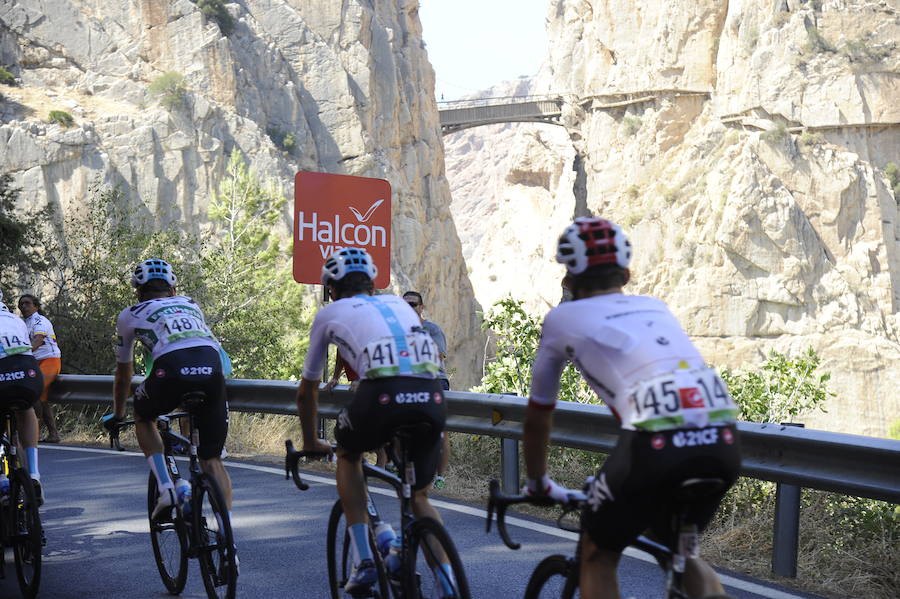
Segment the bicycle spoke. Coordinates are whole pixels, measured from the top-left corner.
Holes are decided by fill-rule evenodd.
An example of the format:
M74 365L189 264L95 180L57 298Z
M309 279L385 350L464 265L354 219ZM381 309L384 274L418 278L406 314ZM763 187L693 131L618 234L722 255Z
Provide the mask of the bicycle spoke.
M29 599L37 595L40 581L42 557L42 530L34 491L30 478L23 470L17 470L11 478L10 497L6 516L13 525L12 543L17 577L22 595Z
M192 504L194 510L199 510L194 515L194 526L196 527L197 553L207 594L210 598L231 599L235 596L238 572L231 528L227 513L221 493L212 478L206 475L201 475L194 500Z
M150 527L151 543L157 567L164 585L171 594L178 594L183 590L186 583L188 566L187 559L187 536L185 524L176 510L174 520L163 521L150 519ZM151 472L148 481L147 504L148 508L148 519L157 502L158 488L155 477Z

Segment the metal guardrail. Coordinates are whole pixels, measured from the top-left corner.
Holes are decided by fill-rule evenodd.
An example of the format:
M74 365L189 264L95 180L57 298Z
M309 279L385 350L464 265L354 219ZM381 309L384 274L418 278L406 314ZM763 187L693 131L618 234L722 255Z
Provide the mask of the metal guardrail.
M836 433L771 424L740 423L744 476L775 482L900 503L900 441ZM447 428L453 431L520 440L527 401L522 397L450 391L446 393L448 412ZM554 424L551 442L561 446L609 453L615 445L619 434L618 423L605 406L560 402L554 414ZM295 397L297 382L229 379L227 385L230 410L276 414L296 414ZM61 375L51 388L50 399L64 403L99 405L111 404L112 376ZM351 396L347 386L338 386L334 391L321 393L319 411L323 417L334 418Z

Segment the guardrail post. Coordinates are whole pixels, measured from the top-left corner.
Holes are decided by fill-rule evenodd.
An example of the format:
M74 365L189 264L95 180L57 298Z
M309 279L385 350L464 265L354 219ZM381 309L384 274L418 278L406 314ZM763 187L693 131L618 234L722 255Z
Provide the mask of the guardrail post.
M776 483L776 502L774 520L774 531L772 561L772 572L781 576L796 578L797 574L797 560L799 536L799 515L802 488L796 485ZM782 423L782 426L804 427L802 423Z
M501 438L501 470L502 488L503 492L510 494L518 493L519 489L519 472L518 441L515 439L505 438Z

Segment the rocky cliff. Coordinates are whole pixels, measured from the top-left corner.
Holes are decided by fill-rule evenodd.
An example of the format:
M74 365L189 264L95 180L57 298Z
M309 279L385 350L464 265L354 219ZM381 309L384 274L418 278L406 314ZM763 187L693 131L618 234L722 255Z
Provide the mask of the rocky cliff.
M450 200L433 91L433 73L422 44L417 1L246 0L225 5L227 21L208 17L190 0L130 0L123 2L95 2L88 0L0 0L0 62L19 80L16 86L0 85L0 172L12 174L29 206L52 204L62 213L77 209L95 179L123 188L138 208L164 222L178 222L189 228L204 224L207 201L217 188L232 148L240 150L263 177L277 181L288 195L297 169L386 178L393 186L393 289L417 288L426 295L430 317L444 326L450 343L450 368L456 371L455 387L475 383L483 344L470 285L449 208ZM188 94L171 109L163 108L147 88L166 71L183 74ZM74 116L75 125L67 128L47 122L50 110L63 110ZM288 132L294 136L293 147L276 146Z
M471 264L476 292L482 303L494 300L497 290L510 289L537 308L558 298L561 267L551 268L553 238L562 222L585 209L621 222L637 245L632 292L653 294L668 301L706 355L714 364L734 366L760 361L770 349L794 353L811 344L824 359L823 368L833 373L828 414L806 417L809 426L880 436L900 415L900 349L897 314L900 296L897 199L884 169L900 160L900 7L898 0L765 0L673 2L618 0L551 0L548 11L549 51L547 70L533 86L566 98L561 128L550 125L513 125L504 130L471 129L447 136L448 166L457 218L489 222L493 233L524 247L517 252L497 253L482 228L460 228L465 255L520 260L515 267L486 269L482 263ZM482 164L498 164L497 170L473 184L466 152L481 147ZM506 135L512 156L492 161L494 135ZM571 161L562 132L579 157L578 192L572 193ZM525 213L535 220L512 219ZM482 212L470 211L480 201Z

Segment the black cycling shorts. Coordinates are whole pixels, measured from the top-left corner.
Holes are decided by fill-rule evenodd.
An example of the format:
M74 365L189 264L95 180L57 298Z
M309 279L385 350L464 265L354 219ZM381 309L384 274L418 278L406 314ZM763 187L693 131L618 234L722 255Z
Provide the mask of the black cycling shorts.
M152 371L136 390L134 396L134 410L143 420L154 420L157 416L177 410L185 393L199 391L205 392L207 399L194 415L199 434L198 456L202 459L218 458L223 450L228 429L228 410L225 391L225 384L219 352L211 347L203 346L177 350L160 356L153 364Z
M30 408L37 402L43 391L43 375L34 356L17 354L0 359L0 408L17 410Z
M726 492L737 478L740 467L740 452L737 432L733 426L675 430L653 433L634 431L622 431L617 446L597 474L588 491L588 504L582 515L582 528L599 548L620 553L647 529L659 541L669 544L674 541L669 518L672 496L682 482L691 478L722 478L726 484L720 493L691 505L686 514L686 524L696 524L700 532L709 524Z
M349 405L340 412L335 431L335 437L339 447L352 453L359 453L376 449L391 440L395 429L400 426L427 423L431 425L427 432L418 433L410 440L409 455L415 466L415 489L422 489L431 483L439 463L441 448L441 434L444 429L446 420L446 406L440 385L436 379L408 377L389 377L362 381Z

